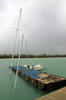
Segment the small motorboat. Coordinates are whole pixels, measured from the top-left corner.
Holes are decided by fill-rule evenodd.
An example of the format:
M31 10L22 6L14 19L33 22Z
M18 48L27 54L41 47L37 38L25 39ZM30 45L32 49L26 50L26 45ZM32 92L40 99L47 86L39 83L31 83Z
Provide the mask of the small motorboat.
M39 70L43 69L43 66L41 64L37 64L33 66L26 64L28 65L24 65L24 67L35 70Z
M34 68L30 65L25 65L23 66L30 69Z
M40 64L35 64L37 65L33 66L33 70L39 70L43 69L43 66Z

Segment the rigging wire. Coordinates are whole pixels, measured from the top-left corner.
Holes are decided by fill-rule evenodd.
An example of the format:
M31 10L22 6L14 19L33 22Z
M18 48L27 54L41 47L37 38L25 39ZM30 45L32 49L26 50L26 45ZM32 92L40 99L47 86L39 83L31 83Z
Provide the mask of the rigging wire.
M17 38L18 36L17 41L18 46L16 46L17 50L17 54L19 54L19 36L18 34ZM18 58L17 56L16 63L18 62Z
M22 35L23 33L23 24L22 26ZM22 58L21 60L21 66L22 64ZM22 53L22 48L21 50L21 55ZM23 47L23 44L22 45Z
M36 39L36 33L34 31L35 37L35 47L36 59L36 64L38 64L37 59L37 50Z
M12 58L11 63L10 75L11 75L11 73L13 61L15 49L16 42L18 30L20 21L21 13L22 9L20 9L20 13L18 22L17 26L16 35L15 39L14 46L12 54Z
M14 36L10 37L8 41L8 45L6 51L6 55L9 48L10 44L11 43L9 43L12 38ZM5 60L4 58L3 65L2 74L3 74L5 62ZM12 34L14 35L16 33Z
M9 48L10 44L9 46L10 40L11 40L13 36L11 37L10 37L8 41L8 45L6 51L6 55ZM2 75L6 75L4 74L3 74L5 62L5 58L4 60L2 72ZM18 40L18 45L19 43L19 38ZM15 21L13 25L14 25L16 21ZM17 29L18 31L18 27L17 25ZM11 34L10 33L10 35L11 35ZM14 34L13 33L13 35L14 35ZM10 75L10 77L11 77L11 76Z
M23 33L22 38L20 48L19 52L19 56L17 65L17 69L16 73L15 82L14 89L16 89L17 79L18 71L20 59L20 56L22 47L24 34Z
M13 26L15 26L14 25L16 22L17 18L18 18L20 13L19 12L13 24ZM13 28L15 27L13 27L11 27Z
M13 37L8 36L10 37L8 41L8 45L6 51L6 55L7 53L7 51L10 45L9 44L9 40ZM3 64L2 75L3 73L5 63L5 59L4 59ZM18 14L15 21L14 20L13 27L15 23L19 15L20 14ZM11 32L12 34L12 30L11 28ZM13 36L15 34L14 32ZM11 34L10 33L10 35L11 35Z

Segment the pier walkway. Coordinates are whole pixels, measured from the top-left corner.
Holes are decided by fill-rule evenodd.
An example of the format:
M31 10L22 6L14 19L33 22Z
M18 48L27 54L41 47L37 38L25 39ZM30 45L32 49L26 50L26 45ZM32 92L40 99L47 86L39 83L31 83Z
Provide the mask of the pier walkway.
M66 100L66 87L64 87L60 89L48 94L49 95L46 95L36 99L34 100Z

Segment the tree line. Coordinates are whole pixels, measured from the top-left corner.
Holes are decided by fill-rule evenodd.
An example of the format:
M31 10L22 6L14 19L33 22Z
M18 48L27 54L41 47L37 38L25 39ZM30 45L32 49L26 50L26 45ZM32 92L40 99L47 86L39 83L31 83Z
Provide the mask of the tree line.
M59 57L66 57L66 53L65 55L54 54L56 55L49 55L43 54L45 55L37 55L37 58L46 58ZM2 55L1 53L0 58L12 58L12 55L10 54L4 54ZM36 58L36 55L32 55L31 54L27 55L27 58ZM26 58L26 54L21 54L20 58L21 57L22 58ZM14 58L18 58L19 57L18 53L17 55L14 55Z

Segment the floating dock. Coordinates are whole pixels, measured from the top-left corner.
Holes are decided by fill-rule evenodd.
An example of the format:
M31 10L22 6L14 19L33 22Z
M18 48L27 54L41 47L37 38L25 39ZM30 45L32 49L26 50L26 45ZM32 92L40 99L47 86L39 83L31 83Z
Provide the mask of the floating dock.
M62 88L54 92L50 93L49 94L36 99L34 100L66 100L66 87L65 87L63 88Z
M19 66L18 70L18 74L23 77L27 80L34 84L35 86L40 88L41 90L48 91L53 89L57 89L62 87L65 86L66 86L66 78L60 77L56 75L49 74L45 72L36 71L31 69L20 66ZM17 66L12 66L12 71L16 72L17 70ZM10 67L9 66L9 68L10 68Z

